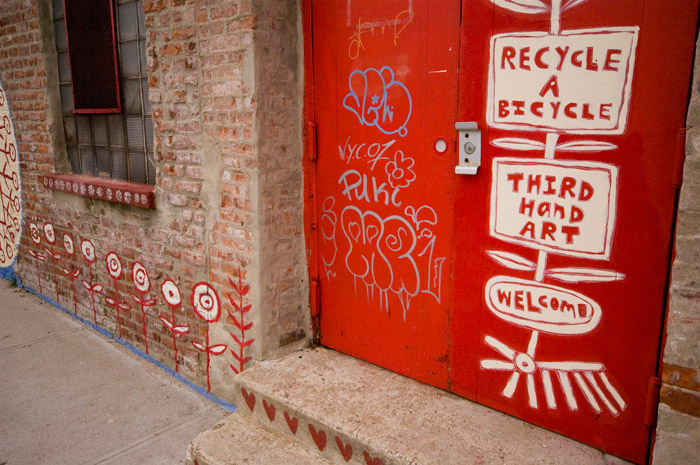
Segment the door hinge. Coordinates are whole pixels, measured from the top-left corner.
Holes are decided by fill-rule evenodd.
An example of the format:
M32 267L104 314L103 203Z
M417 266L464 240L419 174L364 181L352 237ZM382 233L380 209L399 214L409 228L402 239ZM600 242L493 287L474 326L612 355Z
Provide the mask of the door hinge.
M683 171L686 153L686 128L679 129L675 143L674 163L673 170L673 176L672 183L674 188L680 189L683 181Z
M318 278L311 278L310 301L310 311L312 317L316 317L319 315L320 299L320 284Z
M307 151L310 161L317 161L317 148L316 127L315 122L311 121L307 121Z
M319 315L320 311L320 284L318 278L312 278L310 284L310 309L312 328L312 341L313 345L320 345L320 319Z
M647 392L644 416L644 424L648 427L653 429L656 425L659 401L660 397L661 381L659 377L654 376L649 379L647 388Z

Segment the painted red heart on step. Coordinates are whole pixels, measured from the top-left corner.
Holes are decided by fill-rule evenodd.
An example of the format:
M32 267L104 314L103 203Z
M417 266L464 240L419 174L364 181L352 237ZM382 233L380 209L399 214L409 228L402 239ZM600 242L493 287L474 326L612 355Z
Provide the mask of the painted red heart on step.
M262 402L265 410L270 421L274 421L276 414L276 407L272 404L268 404L264 398Z
M377 458L374 458L369 455L367 451L364 451L363 454L365 461L367 465L384 465L384 463L381 459Z
M349 443L344 445L338 436L335 436L335 441L340 452L346 462L350 460L351 459L353 454L353 450L350 444Z
M325 448L327 440L326 434L324 431L320 430L317 431L315 427L312 424L308 424L308 428L315 443L320 451L321 451Z
M254 411L256 400L254 393L248 393L245 388L241 388L241 391L246 403L251 411L252 412Z
M296 435L298 427L298 419L295 417L290 417L290 416L285 410L284 415L284 417L289 428L291 432L295 435Z

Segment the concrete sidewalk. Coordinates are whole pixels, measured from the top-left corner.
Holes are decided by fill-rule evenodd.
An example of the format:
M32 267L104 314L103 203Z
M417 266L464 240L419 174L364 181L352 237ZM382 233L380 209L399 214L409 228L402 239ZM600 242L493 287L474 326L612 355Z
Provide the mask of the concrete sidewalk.
M210 428L229 414L226 410L197 394L154 365L140 358L113 340L74 320L56 308L26 291L11 287L7 281L0 279L0 465L105 464L137 464L150 465L183 463L188 443L199 433Z

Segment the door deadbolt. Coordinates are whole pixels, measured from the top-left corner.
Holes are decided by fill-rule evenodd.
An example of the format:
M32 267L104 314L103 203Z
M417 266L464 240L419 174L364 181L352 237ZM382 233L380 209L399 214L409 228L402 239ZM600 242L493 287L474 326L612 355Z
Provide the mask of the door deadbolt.
M467 174L472 175L476 174L481 163L481 134L476 122L456 122L455 127L458 132L459 142L458 164L455 167L455 174Z

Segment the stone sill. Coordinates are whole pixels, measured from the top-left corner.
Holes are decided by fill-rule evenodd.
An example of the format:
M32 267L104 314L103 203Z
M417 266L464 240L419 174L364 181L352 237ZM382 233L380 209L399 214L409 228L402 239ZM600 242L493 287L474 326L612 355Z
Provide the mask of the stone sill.
M124 181L71 174L49 174L41 177L41 181L46 189L92 198L143 208L155 208L154 186L134 183Z

